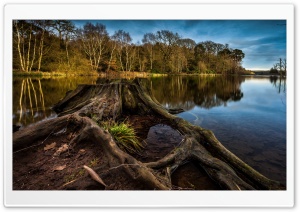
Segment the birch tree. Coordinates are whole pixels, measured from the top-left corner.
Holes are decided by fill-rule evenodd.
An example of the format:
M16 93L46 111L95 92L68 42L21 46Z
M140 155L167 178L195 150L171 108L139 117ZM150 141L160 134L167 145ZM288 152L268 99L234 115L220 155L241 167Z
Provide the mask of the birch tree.
M52 26L52 21L46 20L38 20L40 21L35 21L35 22L39 29L38 33L39 37L38 54L37 69L38 73L41 69L41 67L42 59L44 55L50 48L45 51L44 45L45 35L47 34L49 35L50 30Z
M106 72L108 72L110 70L112 61L114 56L114 54L117 44L116 38L113 34L113 36L111 36L109 41L108 43L109 57L108 66Z
M43 20L26 21L22 20L15 20L13 23L14 31L13 29L14 37L14 43L17 49L19 57L20 69L25 72L31 72L35 66L37 71L41 70L42 59L46 52L44 48L45 44L44 45L45 35L49 35L51 27L51 21Z
M90 64L92 71L97 71L99 67L100 62L102 58L103 51L108 40L108 34L105 25L97 23L95 25L91 23L86 23L83 29L79 29L77 32L79 39L81 42L84 51L88 58L89 58Z
M147 33L145 34L144 35L142 41L147 51L150 64L150 68L151 72L153 68L153 62L154 58L153 49L156 41L155 39L155 35L152 33Z
M14 46L16 46L19 57L20 69L24 72L29 72L31 71L36 58L36 49L37 41L36 34L34 31L35 27L31 21L14 20L13 23L14 31L13 29L14 41Z
M114 37L117 43L117 54L120 65L122 71L128 71L131 69L130 58L130 53L132 49L131 43L132 39L129 33L122 30L119 30L115 32Z

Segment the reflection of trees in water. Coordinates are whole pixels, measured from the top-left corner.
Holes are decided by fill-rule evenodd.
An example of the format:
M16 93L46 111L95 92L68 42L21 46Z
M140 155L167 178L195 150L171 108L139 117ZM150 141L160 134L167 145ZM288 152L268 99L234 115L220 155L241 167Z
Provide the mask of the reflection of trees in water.
M182 108L185 110L189 110L197 105L204 108L209 108L221 105L226 105L228 101L238 101L244 96L240 89L240 85L244 80L244 78L234 77L226 77L222 76L218 77L202 77L172 76L168 77L152 78L151 81L145 79L144 82L149 83L157 100L167 107L170 108ZM56 115L50 108L62 98L64 97L67 91L75 89L80 84L93 84L107 81L107 79L100 79L89 77L73 77L41 79L42 78L25 78L15 77L13 83L13 108L14 124L19 124L25 126L29 124Z
M28 78L16 77L13 81L13 123L19 125L25 126L27 125L55 115L55 113L51 109L52 106L65 96L67 91L72 90L76 88L78 84L96 84L96 77L82 77L78 78L74 77L58 78L52 78L48 79L44 78Z
M24 125L22 124L26 124L28 118L32 119L32 121L37 117L45 118L46 116L45 111L44 96L42 88L40 79L36 80L35 84L31 78L27 78L20 81L22 81L19 94L19 98L17 98L16 99L18 99L19 103L17 110L18 116L18 123ZM16 88L14 85L14 89Z
M243 81L245 81L245 78L236 76L219 76L213 77L209 76L201 77L171 76L173 77L168 77L156 79L157 78L152 79L152 86L153 92L158 101L164 105L169 108L177 108L179 107L185 110L190 110L196 105L205 108L209 108L222 105L226 106L228 101L238 101L244 96L240 89L240 86Z
M191 97L192 94L188 88L188 84L192 82L195 86L197 82L190 81L186 78L179 77L177 76L172 76L174 77L169 77L155 78L151 79L151 87L154 95L159 102L164 105L168 108L176 108L178 107L186 109L191 109L196 105Z
M285 93L286 91L286 78L279 76L270 76L270 81L278 91L278 93L282 93L281 92Z

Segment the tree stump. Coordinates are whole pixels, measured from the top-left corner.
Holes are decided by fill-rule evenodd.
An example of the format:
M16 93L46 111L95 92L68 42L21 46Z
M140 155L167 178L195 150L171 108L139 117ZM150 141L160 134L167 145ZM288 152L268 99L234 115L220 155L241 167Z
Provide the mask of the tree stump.
M50 154L49 159L45 159L44 164L49 164L52 160L59 161L67 161L65 170L55 171L63 174L52 176L52 181L57 180L60 184L49 184L47 174L51 172L42 166L37 172L44 178L34 183L49 185L39 187L39 189L96 189L119 190L164 190L181 189L172 184L172 173L179 167L189 161L199 165L207 174L222 190L275 190L286 189L280 183L267 178L252 168L224 147L217 139L211 131L191 124L184 120L171 114L157 102L147 84L137 79L133 81L123 81L93 85L80 85L73 91L69 93L52 108L57 112L58 117L40 122L25 128L21 129L13 134L14 166L13 170L14 182L14 189L30 189L31 180L36 174L23 179L24 188L17 183L20 170L17 166L21 167L23 157L45 151L45 145L55 142L67 143L68 150L67 156L60 155L56 157ZM166 155L156 160L146 162L142 162L139 155L129 153L120 149L109 132L98 125L95 120L100 122L110 119L117 121L125 118L134 116L149 117L152 121L149 125L165 124L171 127L181 134L183 140ZM78 155L82 148L88 149L88 145L95 145L90 150L95 158L100 161L93 169L105 183L105 186L98 184L87 174L78 175L75 179L67 181L55 179L58 177L62 178L70 173L71 168L75 162L81 165L77 158L85 158ZM152 126L148 126L147 131Z

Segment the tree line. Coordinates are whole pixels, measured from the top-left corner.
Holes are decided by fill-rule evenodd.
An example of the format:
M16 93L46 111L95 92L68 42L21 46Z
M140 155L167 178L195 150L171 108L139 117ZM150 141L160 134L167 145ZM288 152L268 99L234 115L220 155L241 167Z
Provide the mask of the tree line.
M242 67L241 62L245 55L240 49L231 49L228 44L222 44L211 41L205 41L197 43L193 40L189 38L183 38L178 33L167 30L162 30L155 32L151 32L144 34L141 42L133 43L131 35L123 30L116 30L112 36L107 31L106 26L100 23L94 23L88 22L82 27L76 27L72 21L68 20L13 20L13 69L25 72L38 71L48 71L46 72L58 71L84 73L98 73L103 72L107 73L113 71L128 72L132 71L158 73L203 73L226 74L235 74L246 70Z

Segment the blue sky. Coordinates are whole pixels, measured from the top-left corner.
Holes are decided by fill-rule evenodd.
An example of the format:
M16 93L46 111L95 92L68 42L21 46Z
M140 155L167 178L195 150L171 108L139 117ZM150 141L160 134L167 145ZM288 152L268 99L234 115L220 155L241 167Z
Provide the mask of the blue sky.
M243 67L252 70L265 70L269 69L281 58L286 58L286 20L89 20L93 23L99 22L105 25L109 34L111 35L116 31L120 29L130 33L134 43L141 42L144 34L150 32L154 33L160 30L169 30L177 33L183 38L192 38L196 43L209 40L217 43L228 44L233 49L237 48L242 50L245 54L245 58L243 60ZM77 27L83 26L88 20L73 21Z

